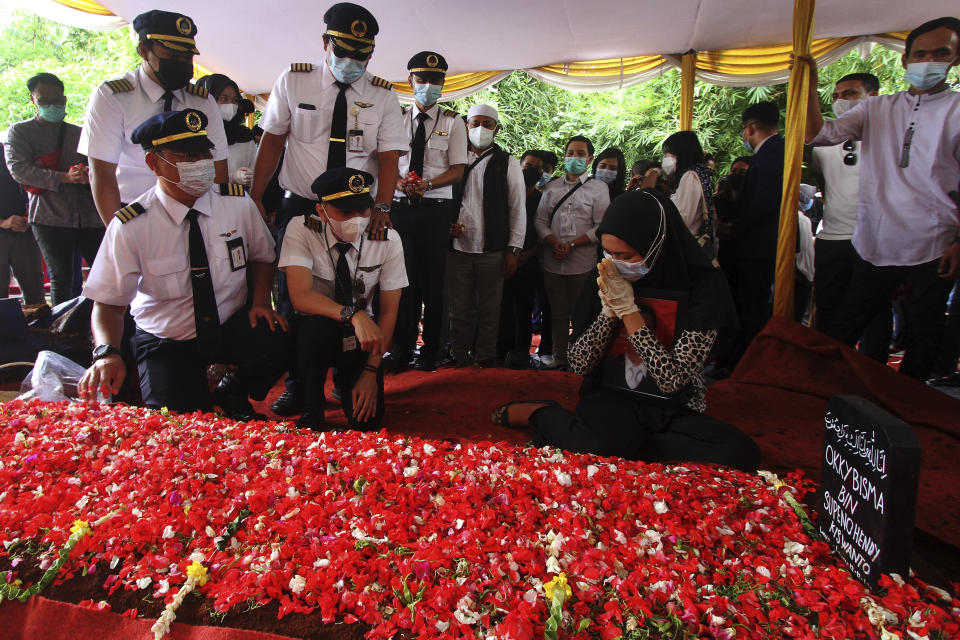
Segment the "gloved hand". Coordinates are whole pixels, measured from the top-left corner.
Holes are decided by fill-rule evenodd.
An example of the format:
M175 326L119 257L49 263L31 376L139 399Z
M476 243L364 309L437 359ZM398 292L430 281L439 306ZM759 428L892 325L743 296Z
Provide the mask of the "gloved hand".
M601 294L605 296L608 307L621 319L625 316L638 311L632 286L621 275L616 266L609 258L605 258L598 266L599 274L598 283Z
M241 184L249 188L252 184L253 175L253 171L246 167L242 167L229 174L229 182Z
M602 289L599 290L599 295L602 305L601 311L604 316L608 318L616 318L617 316L615 312L610 308L609 302L607 298ZM600 281L600 278L598 278L598 286Z

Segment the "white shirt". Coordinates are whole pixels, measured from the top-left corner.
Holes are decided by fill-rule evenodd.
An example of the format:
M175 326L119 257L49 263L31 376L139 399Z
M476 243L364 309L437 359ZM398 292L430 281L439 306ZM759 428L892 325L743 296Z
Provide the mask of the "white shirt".
M697 236L700 232L703 223L706 207L702 184L696 171L688 170L682 176L675 192L670 197L676 206L686 226L693 236Z
M245 167L249 169L252 175L257 151L257 146L255 140L248 140L250 141L237 143L229 145L228 152L228 173L232 175L239 169Z
M358 277L363 283L363 292L354 292L355 297L362 297L365 301L364 310L372 316L372 293L378 282L382 291L389 291L405 288L408 284L405 268L402 243L396 231L389 229L386 241L372 241L364 235L347 250L348 267L355 281ZM306 226L303 216L296 216L289 222L281 247L279 267L299 266L309 269L313 276L314 291L335 300L335 268L341 254L336 246L338 241L325 224L322 231L316 231ZM318 217L311 215L311 223L318 226L322 223Z
M813 164L824 177L824 208L821 231L817 234L818 239L831 240L849 240L853 235L857 221L859 197L859 167L862 160L861 146L859 141L852 141L853 150L843 150L843 144L825 147L815 147L812 152ZM849 152L857 156L857 164L851 166L844 163L843 159Z
M815 270L815 266L814 259L815 255L814 234L811 220L802 212L798 212L798 239L799 249L796 256L796 267L810 283L814 282Z
M145 164L145 153L140 145L131 142L130 137L134 130L150 117L163 111L165 90L145 74L141 66L121 77L133 85L133 90L116 92L105 82L94 90L87 108L77 151L91 158L117 164L116 172L121 201L129 204L156 185L156 176ZM173 92L172 110L191 108L203 111L208 117L207 136L215 146L213 153L214 161L228 158L228 148L220 110L211 94L204 98L181 89Z
M948 194L960 188L960 93L945 90L933 95L913 95L908 92L866 98L836 120L827 120L812 145L817 146L835 145L849 139L861 140L858 218L852 242L862 258L877 266L922 264L940 258L959 230L957 206ZM905 135L912 122L914 127L908 167L899 166Z
M125 223L116 218L110 222L83 290L83 296L104 304L128 306L138 327L161 338L187 340L196 337L192 286L190 276L188 207L175 200L156 186L137 200L146 211ZM246 269L233 270L227 244L237 238L242 238L248 266L252 262L272 263L275 258L275 243L252 200L247 196L222 196L212 190L199 198L192 207L201 213L198 220L206 251L221 324L245 305L247 297Z
M273 88L260 124L264 131L276 135L287 135L285 156L279 176L280 186L300 196L315 200L311 187L314 180L326 170L333 112L340 88L325 62L313 66L312 71L294 72L288 69L281 74ZM409 147L401 125L402 114L397 96L393 90L374 85L375 76L367 72L346 89L348 131L363 130L363 151L352 152L347 145L346 166L365 171L378 178L377 153L385 151L408 151ZM375 184L371 189L371 196L376 196Z
M550 251L543 251L543 267L545 271L556 274L573 275L587 273L597 264L596 231L610 202L609 189L603 181L591 178L585 171L574 183L568 182L565 176L550 182L543 188L535 222L538 235L542 240L551 234L562 242L569 242L584 234L590 239L591 244L573 247L565 260L556 260ZM578 183L583 184L562 203L550 223L550 215L558 202Z
M440 108L438 103L426 111L427 118L424 122L426 141L426 147L424 151L423 180L433 179L449 170L452 166L465 165L467 161L468 145L466 129L462 120L455 112ZM418 126L417 114L421 113L415 105L405 111L403 118L403 126L408 138L408 148L416 133ZM452 198L452 185L445 185L425 192L423 198L448 199ZM410 170L412 152L400 157L398 164L400 178L406 177ZM405 197L405 193L395 190L394 196L398 198Z
M467 178L458 222L464 225L464 231L462 235L454 239L453 248L461 252L478 254L484 252L483 178L492 154L479 162L470 172ZM509 232L508 247L523 248L526 230L526 189L519 161L511 155L508 159L507 181L509 216ZM471 150L467 155L467 165L471 164L480 156Z

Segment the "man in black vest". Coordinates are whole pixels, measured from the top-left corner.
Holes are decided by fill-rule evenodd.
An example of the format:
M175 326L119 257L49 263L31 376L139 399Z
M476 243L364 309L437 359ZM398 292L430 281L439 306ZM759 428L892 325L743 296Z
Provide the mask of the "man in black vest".
M475 362L481 366L494 366L498 363L496 346L504 277L513 275L517 267L517 257L523 248L526 229L525 198L526 191L520 163L492 141L499 128L497 111L489 105L480 104L469 108L467 123L469 145L468 162L464 177L462 198L458 218L451 231L454 236L453 246L448 258L447 271L452 293L451 326L452 352L458 367Z

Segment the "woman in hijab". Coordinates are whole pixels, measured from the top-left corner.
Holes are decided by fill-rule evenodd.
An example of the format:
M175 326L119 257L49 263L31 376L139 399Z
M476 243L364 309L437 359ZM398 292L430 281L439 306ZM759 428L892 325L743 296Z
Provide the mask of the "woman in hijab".
M731 342L738 323L725 277L711 263L686 228L670 198L651 189L624 193L610 205L597 231L606 255L599 267L597 286L582 295L574 329L580 334L569 353L570 369L584 377L576 410L570 413L552 401L524 401L509 403L496 410L491 419L500 425L532 428L536 446L550 445L576 452L623 457L650 462L706 462L723 464L754 472L761 457L755 442L735 427L705 415L705 385L701 370L713 352Z
M595 158L592 169L594 177L608 184L610 201L625 191L626 169L626 162L623 154L618 148L606 148Z
M247 114L252 112L249 101L242 99L238 85L224 74L211 74L199 79L196 84L205 88L214 96L220 108L228 143L228 173L230 182L242 184L248 187L252 184L254 163L258 149L252 131L244 125L244 119Z
M671 197L689 231L696 239L710 260L716 259L718 245L717 229L718 225L713 199L712 170L708 165L706 158L696 133L692 131L680 131L668 137L662 145L664 155L661 168L669 186ZM657 176L648 176L642 187L654 187Z

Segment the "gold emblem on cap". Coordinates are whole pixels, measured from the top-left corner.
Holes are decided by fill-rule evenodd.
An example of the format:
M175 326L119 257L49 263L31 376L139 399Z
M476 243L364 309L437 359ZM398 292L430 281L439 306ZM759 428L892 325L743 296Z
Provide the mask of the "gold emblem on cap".
M187 127L190 131L195 132L199 131L202 127L202 121L198 113L193 111L191 111L186 114L185 122Z
M359 174L355 174L350 177L348 182L348 186L351 191L355 193L359 193L363 191L365 184L363 176Z
M182 16L177 19L175 24L178 31L182 34L187 35L191 33L193 27L191 22L189 18L185 16Z
M350 28L352 34L359 38L365 36L367 29L367 24L362 20L357 20L353 21Z
M429 67L437 67L439 63L438 57L434 54L429 54L426 59L426 62Z

